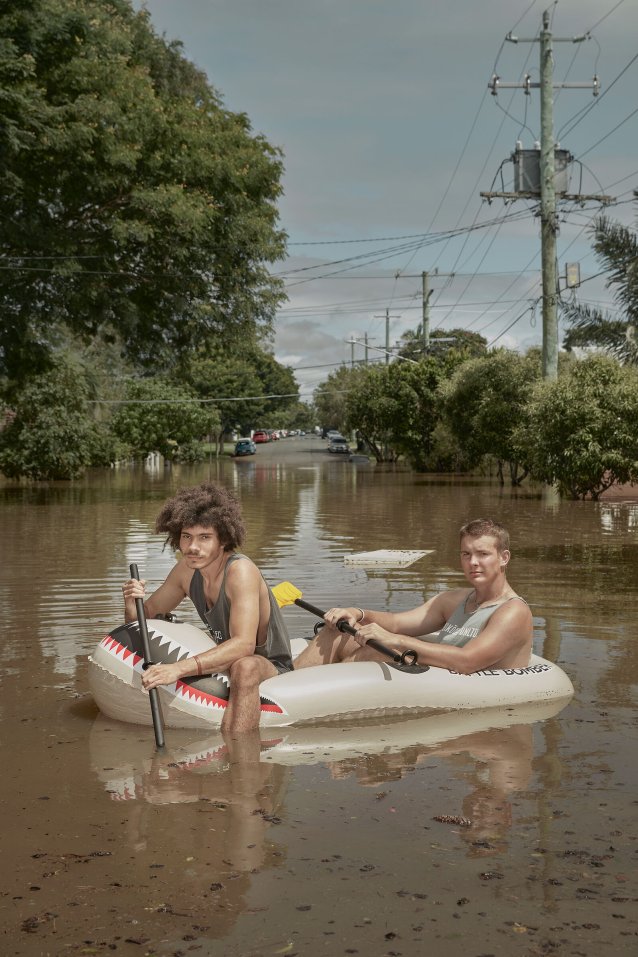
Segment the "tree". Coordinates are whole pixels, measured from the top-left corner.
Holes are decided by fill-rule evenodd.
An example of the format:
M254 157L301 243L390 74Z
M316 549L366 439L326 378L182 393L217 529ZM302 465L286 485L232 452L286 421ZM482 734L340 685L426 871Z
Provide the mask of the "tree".
M299 389L292 370L278 362L271 353L263 349L253 348L249 356L261 384L264 396L271 396L265 400L265 406L262 414L264 427L276 428L281 426L281 418L285 416L287 410L295 406L299 399Z
M599 355L571 363L557 380L538 382L523 412L522 420L512 439L519 447L519 458L524 461L533 477L549 484L556 484L561 493L574 499L598 498L603 491L617 483L635 483L638 479L638 372L630 367L623 367L613 358Z
M433 447L432 440L433 431L440 417L439 385L446 371L445 364L431 356L418 363L394 362L388 365L364 366L356 374L356 381L352 382L346 398L346 419L348 427L355 428L370 447L377 461L395 461L403 454L416 468L425 469Z
M499 478L503 483L503 465L508 463L512 484L520 484L527 474L520 464L519 451L513 440L513 434L520 422L522 410L529 397L532 384L541 376L540 364L537 355L524 357L501 348L480 358L472 359L462 364L442 390L445 407L445 418L470 464L477 465L484 456L493 455L498 463Z
M335 428L341 431L347 428L347 418L346 405L348 392L356 387L358 371L343 365L331 374L314 392L314 402L318 419L318 424L325 428Z
M464 358L469 358L484 355L487 349L487 341L481 334L460 328L455 328L450 330L436 329L431 332L430 337L429 353L433 355L440 355L453 350L460 353ZM399 345L399 355L416 360L422 359L424 353L424 349L421 326L414 330L408 330L402 334Z
M86 369L74 357L64 354L53 359L49 375L28 380L17 393L5 427L0 433L0 470L10 478L24 477L35 479L71 479L79 477L90 465L105 465L117 456L117 445L105 427L97 424L94 419L90 379Z
M169 367L176 356L223 334L226 340L250 337L256 327L268 329L284 293L280 281L270 277L266 266L284 255L284 235L278 228L276 202L280 194L281 156L263 137L252 134L247 116L226 111L216 91L182 53L178 43L168 44L154 33L147 12L135 12L127 0L13 0L0 8L0 101L3 107L0 128L0 254L6 267L0 274L0 373L18 379L45 369L61 330L70 330L86 341L96 337L117 342L141 365Z
M349 374L349 388L345 397L344 422L348 429L356 430L359 437L372 452L377 462L386 461L396 461L399 454L393 443L394 432L399 414L400 404L396 397L390 394L388 376L389 366L377 364L362 366Z
M195 395L212 400L212 405L217 411L218 416L217 427L213 434L215 438L218 455L223 450L223 437L226 432L238 427L241 434L248 434L251 428L260 416L264 403L260 397L262 393L262 384L252 364L244 358L218 355L196 358L188 364L185 378L192 388Z
M219 430L216 437L219 452L222 452L223 434L238 427L245 434L258 426L270 428L284 425L278 421L298 402L298 387L291 370L277 362L272 355L255 345L249 345L235 352L224 351L218 348L204 356L200 356L185 362L183 376L199 397L214 399L214 406L219 412Z
M571 349L578 346L597 346L624 363L638 365L638 341L637 337L638 309L638 233L603 216L597 219L593 227L594 247L598 257L608 271L607 287L614 289L614 298L617 308L617 314L605 312L598 308L579 303L576 299L572 302L563 306L563 314L572 325L564 339L565 349Z
M128 386L124 400L113 415L112 430L122 443L126 444L134 457L143 457L156 450L169 460L184 459L191 460L203 457L203 453L197 454L197 448L203 438L219 430L219 416L217 410L208 405L203 405L190 390L157 377L153 379L132 381Z

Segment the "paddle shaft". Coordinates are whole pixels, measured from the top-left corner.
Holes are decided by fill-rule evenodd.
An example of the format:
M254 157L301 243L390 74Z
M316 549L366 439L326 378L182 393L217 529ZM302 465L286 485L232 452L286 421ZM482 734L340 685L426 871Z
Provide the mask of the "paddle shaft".
M151 688L149 692L152 719L157 749L162 750L165 746L162 717L160 707L158 688ZM144 656L144 667L152 664L146 619L142 597L135 600L138 623L141 637ZM133 563L130 567L130 574L133 579L139 580L139 573L137 565Z
M389 657L396 662L402 662L402 655L373 638L367 640L366 644L383 654ZM320 618L324 618L325 612L302 599L296 599L294 603ZM351 626L342 618L336 624L337 630L354 636L357 634L357 630Z

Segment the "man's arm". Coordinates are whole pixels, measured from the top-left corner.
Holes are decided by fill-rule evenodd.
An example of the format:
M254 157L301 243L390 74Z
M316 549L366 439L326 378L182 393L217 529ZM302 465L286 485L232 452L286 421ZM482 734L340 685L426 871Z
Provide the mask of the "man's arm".
M358 639L363 646L368 638L376 638L401 652L409 649L417 651L419 664L443 668L466 674L494 667L508 667L505 661L527 646L531 651L532 617L528 606L522 601L514 600L505 603L495 611L483 630L463 647L426 642L416 642L406 634L394 635L375 624L360 626Z
M187 596L183 567L179 562L171 571L164 582L144 603L144 610L147 618L155 618L158 614L165 615L171 612ZM142 580L129 579L122 587L124 598L124 622L137 621L137 611L135 602L137 598L144 598L146 581Z
M326 613L325 620L334 625L340 619L345 618L352 626L361 629L364 625L375 624L385 631L388 639L398 635L417 637L438 631L447 621L456 607L469 593L471 589L454 589L436 595L423 604L405 612L387 612L366 610L357 608L335 608ZM362 610L366 613L361 617Z

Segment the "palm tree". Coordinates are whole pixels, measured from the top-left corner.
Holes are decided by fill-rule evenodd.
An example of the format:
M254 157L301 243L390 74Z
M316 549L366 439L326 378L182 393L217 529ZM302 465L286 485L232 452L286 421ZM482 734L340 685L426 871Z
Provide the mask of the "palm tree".
M613 297L617 308L615 313L606 312L590 306L580 304L577 300L564 304L561 312L571 325L562 342L567 351L576 346L597 346L623 363L638 365L638 233L603 216L597 219L593 227L594 249L600 261L605 265L608 276L606 286L613 289ZM638 191L634 191L634 195L638 200Z

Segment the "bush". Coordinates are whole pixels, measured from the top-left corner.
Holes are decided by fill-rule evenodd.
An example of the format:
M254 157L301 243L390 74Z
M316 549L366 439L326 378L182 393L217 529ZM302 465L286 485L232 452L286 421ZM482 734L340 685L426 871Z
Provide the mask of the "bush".
M219 430L219 412L209 404L200 404L190 390L173 384L164 378L138 380L129 384L125 399L114 414L112 428L119 440L130 448L134 456L142 458L151 452L160 452L167 460L174 461L179 457L181 461L185 461L182 455L195 455L194 447L204 437ZM188 461L198 461L191 457Z
M98 458L104 458L108 442L106 429L97 427L93 420L85 371L78 362L65 356L58 356L46 376L38 377L27 381L16 394L10 422L0 434L0 470L9 478L27 477L33 479L70 479L79 477Z
M638 374L634 369L622 366L614 359L597 354L582 361L571 363L558 379L538 384L523 412L523 420L513 436L521 457L533 477L549 484L556 484L561 493L575 499L590 497L597 499L601 493L614 484L638 481Z

